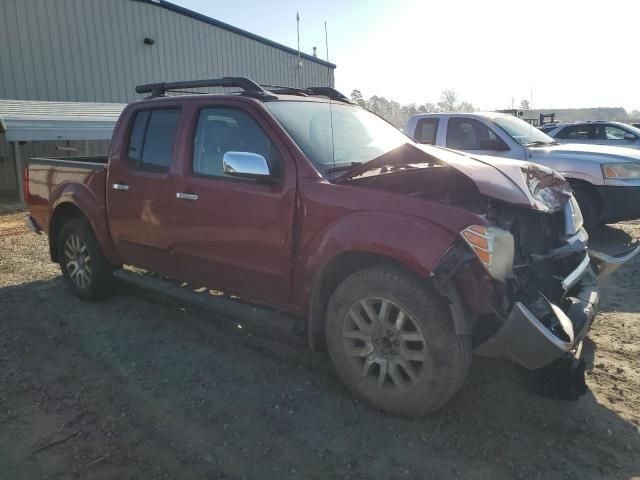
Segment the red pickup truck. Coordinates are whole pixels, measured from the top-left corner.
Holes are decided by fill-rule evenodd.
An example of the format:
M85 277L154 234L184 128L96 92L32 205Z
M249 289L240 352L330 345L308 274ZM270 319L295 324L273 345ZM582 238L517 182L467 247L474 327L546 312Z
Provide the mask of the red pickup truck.
M452 397L467 376L473 350L486 355L503 356L531 370L575 354L597 312L599 297L596 273L611 271L624 260L587 250L580 212L565 179L546 167L503 159L481 159L438 147L419 145L377 116L353 104L332 88L262 87L243 77L138 86L136 91L152 93L149 98L128 104L116 125L109 158L31 159L24 179L30 214L28 221L34 230L48 232L52 260L59 263L69 288L81 299L94 300L111 291L115 271L129 264L197 286L209 287L280 309L305 320L311 349L327 348L338 373L352 391L381 409L404 415L423 415L434 411ZM206 87L237 87L240 92L167 96L166 91Z

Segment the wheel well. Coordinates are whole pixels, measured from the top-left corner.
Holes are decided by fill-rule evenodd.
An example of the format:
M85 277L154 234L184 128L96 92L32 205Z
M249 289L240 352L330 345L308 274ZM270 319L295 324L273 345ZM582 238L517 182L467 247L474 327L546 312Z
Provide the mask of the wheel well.
M341 253L324 266L315 283L312 295L308 324L308 335L310 347L314 352L326 349L324 333L324 326L326 307L332 294L339 284L351 274L368 267L383 264L395 265L413 275L418 275L399 261L382 255L365 252L352 251Z
M76 205L69 203L63 203L56 208L52 216L49 227L49 243L50 255L53 262L58 262L57 248L57 244L60 231L63 225L70 220L76 218L85 218L84 214Z
M573 190L578 189L585 193L592 199L593 199L598 210L598 213L601 218L604 210L604 205L600 196L594 186L590 183L586 181L578 179L568 178L568 180Z

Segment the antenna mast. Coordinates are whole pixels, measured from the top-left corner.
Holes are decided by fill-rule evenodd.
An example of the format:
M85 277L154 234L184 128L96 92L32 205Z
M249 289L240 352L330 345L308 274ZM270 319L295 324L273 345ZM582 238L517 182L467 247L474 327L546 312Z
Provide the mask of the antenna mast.
M329 57L328 40L328 36L327 23L325 20L324 24L325 34L326 59L329 64ZM328 75L327 82L327 86L333 86L331 83L330 72L331 67L327 65L327 71Z
M297 40L298 60L297 67L296 67L298 79L298 87L302 87L301 71L302 67L301 59L300 46L300 19L299 12L296 12L297 32Z

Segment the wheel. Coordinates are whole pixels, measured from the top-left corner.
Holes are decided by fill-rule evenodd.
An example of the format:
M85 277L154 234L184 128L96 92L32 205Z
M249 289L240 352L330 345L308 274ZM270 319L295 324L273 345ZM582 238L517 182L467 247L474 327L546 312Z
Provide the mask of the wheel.
M410 416L420 416L432 413L450 399L462 384L469 370L471 357L471 337L455 335L452 319L447 304L435 291L396 267L380 265L356 272L343 281L337 288L329 301L325 326L326 339L330 357L340 377L355 394L376 407L394 414Z
M596 201L590 193L581 188L574 188L574 195L577 201L583 216L584 226L587 232L591 233L598 227L599 223L600 213L598 205Z
M58 240L58 256L63 277L73 293L82 300L96 300L111 292L115 282L113 275L114 268L105 257L89 223L84 219L79 218L70 220L62 226Z

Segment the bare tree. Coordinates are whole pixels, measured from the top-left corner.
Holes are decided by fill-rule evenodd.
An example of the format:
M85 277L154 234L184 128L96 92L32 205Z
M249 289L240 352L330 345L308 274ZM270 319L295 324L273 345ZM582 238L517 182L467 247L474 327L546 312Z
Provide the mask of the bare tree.
M455 111L468 112L473 112L476 110L474 106L470 103L465 101L462 101L456 106Z
M529 110L530 108L530 104L528 100L526 99L522 99L524 100L521 100L519 108L522 110Z
M441 95L440 100L438 103L438 106L441 111L455 111L458 103L458 96L454 90L444 90Z
M350 97L352 102L360 106L365 107L366 103L364 99L360 90L356 89L354 89L351 93Z

